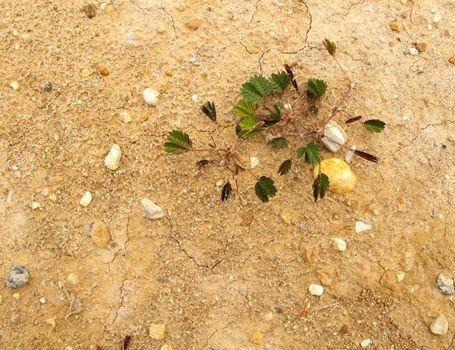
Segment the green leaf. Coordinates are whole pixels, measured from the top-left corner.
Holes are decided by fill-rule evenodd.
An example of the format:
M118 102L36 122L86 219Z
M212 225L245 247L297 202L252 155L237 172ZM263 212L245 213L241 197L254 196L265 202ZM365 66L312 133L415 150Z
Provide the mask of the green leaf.
M267 116L267 117L269 120L270 121L266 122L266 126L270 126L274 124L275 124L281 120L281 110L283 107L283 103L279 101L275 104L274 105L274 111Z
M258 182L256 183L255 188L255 192L259 199L263 202L267 202L269 201L269 197L273 197L276 194L277 190L272 179L268 177L264 176L261 176Z
M217 116L216 112L216 108L214 102L207 101L201 108L201 111L206 115L214 122L216 122Z
M386 124L382 121L377 119L372 119L370 120L366 120L363 124L366 130L367 130L372 133L378 133L383 131L385 127Z
M334 56L336 52L336 46L335 42L328 40L330 39L326 39L322 42L329 53L330 55Z
M317 202L318 198L323 199L329 187L329 179L327 175L323 173L320 173L315 180L313 184L313 196Z
M261 101L263 97L267 96L272 92L272 88L268 80L264 77L255 75L247 82L242 85L241 89L241 93L244 99L249 102L255 102L257 103Z
M286 148L288 146L288 142L286 138L282 137L276 137L269 141L269 145L270 145L276 149L278 150Z
M168 134L167 137L168 142L164 143L164 148L166 152L176 154L180 154L186 152L192 148L192 142L188 134L177 130L174 130Z
M254 117L256 113L255 107L252 103L242 99L243 100L240 100L236 107L233 108L233 112L236 116L245 117Z
M285 161L279 166L278 173L281 175L286 175L290 170L292 165L292 161L293 160L289 159Z
M327 84L324 80L320 80L315 78L309 78L308 83L307 94L309 98L316 99L322 96L326 92L327 88Z
M288 74L284 71L271 75L270 84L272 92L276 93L280 93L284 91L288 86L290 84L290 80Z
M301 157L305 156L305 162L314 165L320 163L320 150L318 144L314 143L315 142L310 142L306 147L302 147L297 149L296 154L297 158L301 158Z
M251 137L257 134L262 131L263 128L256 125L261 122L257 119L253 117L245 117L240 121L239 126L238 135L240 136L247 137Z
M229 197L232 191L232 187L230 183L228 181L223 187L222 191L221 192L221 201L226 201Z

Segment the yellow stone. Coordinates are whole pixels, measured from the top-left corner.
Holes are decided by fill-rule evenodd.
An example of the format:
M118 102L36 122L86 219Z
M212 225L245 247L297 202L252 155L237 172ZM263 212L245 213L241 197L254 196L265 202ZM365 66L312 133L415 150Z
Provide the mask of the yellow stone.
M160 349L161 350L173 350L173 349L172 345L168 344L164 344Z
M257 332L253 334L250 339L252 343L258 345L262 344L263 340L263 334L261 332Z
M98 246L102 248L106 248L108 244L111 240L111 237L109 228L104 223L100 222L95 222L97 223L94 223L91 229L91 237L94 243Z
M321 172L327 175L329 179L329 191L336 193L343 193L352 191L354 189L356 181L356 176L350 167L347 163L340 159L333 158L324 160L314 168L314 177L317 178L319 171L319 167L321 168Z
M389 26L392 31L400 32L402 29L402 25L396 21L393 21L389 23Z
M166 324L151 324L149 327L149 334L152 339L156 340L160 340L164 339L166 326L164 325Z
M81 72L81 77L86 78L91 75L91 73L89 69L88 68L84 68Z

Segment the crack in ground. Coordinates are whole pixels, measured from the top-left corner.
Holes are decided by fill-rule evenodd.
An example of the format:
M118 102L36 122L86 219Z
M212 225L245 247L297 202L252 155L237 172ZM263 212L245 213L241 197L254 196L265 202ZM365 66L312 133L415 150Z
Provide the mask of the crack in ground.
M285 51L277 50L282 54L296 54L302 51L307 47L308 47L308 40L309 34L312 28L313 22L313 17L307 2L306 2L302 0L297 1L305 6L308 17L310 22L305 34L304 45L303 47L294 51Z
M119 289L120 300L120 304L117 308L115 317L111 324L114 324L116 321L119 315L120 308L124 306L125 298L124 291L125 285L125 281L126 283L127 279L122 280L122 284Z
M253 13L250 19L249 24L249 26L252 22L256 14L258 7L259 3L263 0L258 0L255 4L255 8Z
M153 8L145 7L141 7L135 0L131 0L129 1L140 10L144 10L150 12L161 11L169 18L170 18L172 24L174 35L174 40L178 39L177 38L175 23L173 16L169 13L164 6L164 0L161 0L160 5L160 7Z

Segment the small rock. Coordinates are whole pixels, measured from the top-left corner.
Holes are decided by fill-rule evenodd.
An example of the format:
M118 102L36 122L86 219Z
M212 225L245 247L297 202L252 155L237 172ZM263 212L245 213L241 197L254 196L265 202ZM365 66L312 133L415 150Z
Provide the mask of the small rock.
M149 327L149 334L152 339L156 340L160 340L164 339L166 327L165 324L151 324Z
M145 102L150 105L152 106L156 106L158 103L159 92L157 90L150 88L146 88L143 93L143 97Z
M132 117L130 115L127 111L124 111L120 113L120 120L124 123L130 123L132 121Z
M171 77L174 75L173 71L169 70L166 70L165 73L166 76Z
M435 15L433 18L433 23L437 24L438 23L440 22L441 18L439 15Z
M354 189L356 181L356 176L349 165L345 161L335 158L330 159L325 159L321 162L315 166L313 173L315 180L321 172L328 176L330 184L329 185L329 191L336 193L344 193L352 191Z
M422 52L426 51L428 44L424 42L420 42L415 45L415 48L420 52Z
M39 300L41 304L45 304L46 303L46 299L43 297L42 296Z
M255 332L255 333L251 335L250 340L253 344L259 345L262 344L263 340L263 334L260 332Z
M108 244L111 240L110 230L109 230L108 226L101 222L96 222L91 224L90 231L90 236L94 243L98 246L102 248L106 248Z
M324 290L323 286L316 284L310 284L310 285L308 289L309 293L314 296L321 296L323 294Z
M41 207L40 203L38 201L34 201L31 203L31 207L33 210L37 209Z
M78 276L76 274L72 273L70 273L67 277L67 282L73 285L76 285L78 282Z
M129 41L136 41L137 39L137 37L135 33L133 32L128 32L126 36L126 40Z
M414 47L412 47L409 49L409 53L412 55L416 55L420 52Z
M121 155L121 150L119 145L115 144L111 147L111 148L104 161L105 166L110 170L116 170L119 166Z
M347 247L347 242L340 238L334 238L333 237L332 242L336 250L343 252L346 251Z
M449 62L450 63L454 64L455 66L455 55L453 56L448 60Z
M43 85L43 91L48 92L46 93L50 93L52 91L53 87L52 83L51 82L47 82L47 83Z
M400 23L396 21L393 21L389 23L389 26L392 31L400 32L403 29L401 24Z
M358 219L355 223L355 231L356 233L360 233L366 231L371 230L372 226L372 225L359 220Z
M158 34L164 34L166 31L166 27L162 25L159 25L156 30Z
M80 198L79 204L84 207L86 207L91 203L92 199L92 197L91 193L87 191L88 192L85 192L81 199Z
M425 69L425 66L423 65L418 65L417 67L417 71L419 74L424 73Z
M403 280L405 276L405 272L400 271L396 273L397 281L399 282L403 281Z
M87 17L88 18L90 19L96 16L96 7L92 4L85 4L81 9L82 13L83 11Z
M16 81L14 81L10 83L10 87L14 90L17 91L19 88L19 83Z
M82 69L81 73L81 77L84 78L86 78L90 76L91 74L90 70L87 68L83 68L85 69Z
M159 349L162 350L173 350L173 348L171 344L165 344Z
M198 100L198 95L197 94L193 94L195 95L191 95L193 96L191 97L193 102L196 103Z
M439 274L437 281L437 285L440 291L444 294L448 295L452 295L455 293L455 289L454 280L442 274Z
M57 326L56 325L56 321L55 323L56 318L54 317L46 319L46 321L45 322L53 327Z
M10 288L14 289L23 287L27 284L29 280L30 274L24 265L16 265L11 268L8 275L7 282L7 287Z
M433 334L438 335L443 335L447 334L448 330L448 321L443 314L439 314L432 322L430 326L430 329Z
M96 66L95 68L98 73L103 76L108 76L110 73L108 69L109 68L107 68L103 66Z
M360 346L363 348L367 348L371 343L371 339L365 339L360 342Z
M252 169L258 165L259 165L259 159L257 157L253 156L251 156L250 159L250 168Z
M324 136L322 139L323 143L328 150L334 153L338 152L341 148L347 141L347 135L343 128L335 121L331 120L325 125L324 130Z
M163 217L164 217L164 213L161 207L160 207L147 198L142 198L141 202L143 209L144 217L145 217L149 219L159 219Z
M201 26L202 22L200 19L194 18L192 19L186 23L185 22L186 27L190 29L195 31L196 30Z
M345 160L347 164L351 163L355 155L356 146L354 144L347 153L345 157Z

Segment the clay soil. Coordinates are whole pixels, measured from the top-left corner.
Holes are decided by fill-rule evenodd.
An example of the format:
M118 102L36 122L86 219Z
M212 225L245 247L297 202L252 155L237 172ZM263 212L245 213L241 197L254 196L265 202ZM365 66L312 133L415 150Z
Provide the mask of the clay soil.
M93 3L97 14L88 19L82 0L0 0L0 275L4 282L11 265L25 265L32 274L28 286L14 290L0 284L0 349L121 349L125 336L131 336L130 349L160 349L166 342L175 349L234 350L358 349L362 340L371 339L370 349L455 349L455 304L435 286L439 272L455 278L454 162L455 66L448 61L455 53L455 3L451 0L272 1L126 0ZM198 178L194 165L200 155L168 156L162 147L166 134L174 128L187 130L196 145L208 145L210 122L198 109L205 100L215 101L225 137L232 140L234 117L230 111L239 98L239 86L253 74L277 72L289 62L302 85L313 76L327 80L329 88L319 113L327 113L340 99L349 83L320 44L326 36L337 42L339 60L356 83L346 106L355 114L386 121L385 133L371 136L359 124L349 127L349 143L380 156L378 165L357 159L351 164L359 179L355 191L314 202L311 195L312 173L308 166L297 164L288 176L277 176L276 169L292 150L272 151L260 137L241 145L242 157L256 156L260 162L255 172L273 177L280 192L267 204L260 203L253 190L255 180L245 172L238 179L241 194L221 204L218 181L226 178L224 170L214 167ZM89 224L99 219L109 226L114 243L106 249L98 248L87 235ZM140 200L145 196L161 206L167 215L162 220L147 220L143 215ZM114 142L124 151L118 171L105 169L103 159ZM450 323L447 335L432 335L428 325L442 312ZM148 86L161 92L157 107L145 105L141 92ZM165 340L153 340L147 328L154 323L166 324ZM344 238L349 246L345 252L335 251L330 240L335 237ZM308 294L310 283L324 284L325 292L320 298ZM356 219L371 223L371 231L354 233ZM86 208L78 204L83 192L90 191L94 201ZM427 43L426 50L412 56L408 49L419 43ZM120 122L119 113L127 110L134 120L128 124ZM392 20L403 26L398 33L388 28ZM259 345L250 339L257 331L264 335ZM109 75L99 75L96 66L108 68ZM54 86L51 92L42 91L48 81ZM42 207L32 210L31 202L38 201ZM292 104L298 106L296 95L290 92ZM17 91L9 86L14 80L20 84ZM128 32L134 33L135 40L127 40ZM433 23L435 14L442 20Z

